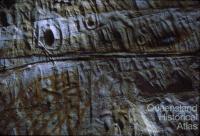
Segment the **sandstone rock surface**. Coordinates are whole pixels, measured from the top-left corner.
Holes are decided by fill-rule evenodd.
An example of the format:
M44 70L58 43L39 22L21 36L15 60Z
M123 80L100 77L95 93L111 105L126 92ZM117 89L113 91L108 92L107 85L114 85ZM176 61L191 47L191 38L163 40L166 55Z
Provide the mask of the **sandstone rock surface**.
M200 80L199 71L200 27L200 1L148 0L0 0L0 11L0 134L25 135L31 135L35 134L46 135L109 135L140 136L144 135L155 136L165 135L170 136L197 136L199 132L199 84ZM166 118L173 115L183 118L174 120ZM180 109L181 105L191 109ZM179 108L170 110L169 106ZM160 106L165 109L155 109Z

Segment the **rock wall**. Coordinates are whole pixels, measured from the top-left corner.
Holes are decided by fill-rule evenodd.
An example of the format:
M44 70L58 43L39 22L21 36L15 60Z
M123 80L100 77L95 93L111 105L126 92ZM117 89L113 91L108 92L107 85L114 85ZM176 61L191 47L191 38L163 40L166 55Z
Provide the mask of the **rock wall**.
M0 11L0 134L10 134L15 135L19 134L28 135L38 134L43 135L111 135L139 136L146 135L153 136L167 135L196 136L199 132L199 84L200 80L199 71L200 27L200 1L148 0L0 0Z

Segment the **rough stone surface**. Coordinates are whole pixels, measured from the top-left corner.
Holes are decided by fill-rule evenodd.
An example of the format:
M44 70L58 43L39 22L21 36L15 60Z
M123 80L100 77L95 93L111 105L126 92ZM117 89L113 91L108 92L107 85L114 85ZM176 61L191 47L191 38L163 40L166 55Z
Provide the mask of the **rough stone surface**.
M156 107L178 106L199 107L199 84L200 80L199 71L200 27L200 1L148 0L0 0L0 134L10 134L15 135L19 134L62 135L108 135L141 136L145 135L154 136L174 136L178 135L185 136L197 136L199 132L199 115L198 110L156 110ZM192 120L173 120L163 118L172 114L184 117L197 117Z

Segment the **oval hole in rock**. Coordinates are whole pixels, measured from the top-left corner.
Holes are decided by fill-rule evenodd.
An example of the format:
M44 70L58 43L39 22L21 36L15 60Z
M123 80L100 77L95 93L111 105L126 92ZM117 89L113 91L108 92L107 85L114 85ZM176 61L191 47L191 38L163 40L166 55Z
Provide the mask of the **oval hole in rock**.
M52 46L55 40L53 32L49 29L44 32L44 36L45 44L49 45L47 46Z
M89 18L88 21L88 25L90 26L94 26L95 24L95 22L91 19L93 18Z
M7 17L5 12L0 12L0 26L5 26L3 27L8 26Z

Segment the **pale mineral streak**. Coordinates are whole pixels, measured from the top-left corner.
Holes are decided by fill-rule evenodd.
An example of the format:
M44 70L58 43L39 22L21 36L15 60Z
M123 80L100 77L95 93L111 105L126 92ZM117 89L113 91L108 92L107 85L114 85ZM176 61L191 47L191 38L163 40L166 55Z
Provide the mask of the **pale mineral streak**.
M0 0L0 134L23 135L31 135L35 134L44 135L108 135L141 136L145 135L154 136L174 136L178 135L185 136L197 136L199 132L199 115L197 107L199 107L199 59L200 37L200 2L187 0L82 0ZM179 115L179 120L173 120L174 115ZM193 109L179 109L187 107L193 107ZM160 107L165 109L169 111L162 111ZM188 120L183 120L186 115Z

